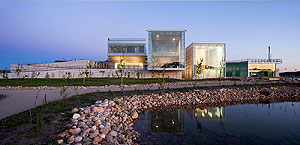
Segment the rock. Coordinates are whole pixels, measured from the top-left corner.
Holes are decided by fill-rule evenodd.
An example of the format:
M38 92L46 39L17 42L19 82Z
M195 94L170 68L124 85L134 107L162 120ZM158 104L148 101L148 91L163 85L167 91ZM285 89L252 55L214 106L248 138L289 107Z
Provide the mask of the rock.
M71 129L70 128L69 133L73 134L71 135L77 134L81 132L81 129L80 128L74 128L76 129Z
M99 135L100 137L104 139L106 135L102 133L102 134Z
M80 116L80 114L76 113L75 113L72 118L74 119L78 119Z
M102 133L106 135L109 133L110 129L109 127L103 127L105 128L101 128L100 131Z
M82 139L82 137L81 136L77 136L76 138L75 136L75 142L77 142L77 143L81 141Z
M117 132L112 130L109 134L114 137L117 136Z
M134 111L131 116L132 116L133 119L137 119L138 117L138 113L135 111Z
M69 137L68 140L69 145L70 144L74 142L74 140L75 140L73 135Z
M105 110L104 108L100 107L94 107L93 110L93 112L99 112L103 113Z
M97 127L95 125L94 127L93 125L92 130L95 131Z
M62 132L64 133L60 133L58 136L61 138L63 138L69 135L68 132Z
M98 136L99 137L95 137L93 141L93 144L97 144L102 141L102 138Z
M58 139L60 140L57 140L58 145L59 144L63 144L63 140L62 139Z
M80 110L77 108L73 108L71 112L72 113L76 113Z

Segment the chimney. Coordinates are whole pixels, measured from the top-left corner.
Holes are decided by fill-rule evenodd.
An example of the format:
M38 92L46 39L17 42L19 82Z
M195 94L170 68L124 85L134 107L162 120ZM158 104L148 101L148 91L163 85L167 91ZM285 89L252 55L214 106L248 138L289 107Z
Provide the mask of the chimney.
M271 47L269 45L268 50L268 58L270 62L271 60Z

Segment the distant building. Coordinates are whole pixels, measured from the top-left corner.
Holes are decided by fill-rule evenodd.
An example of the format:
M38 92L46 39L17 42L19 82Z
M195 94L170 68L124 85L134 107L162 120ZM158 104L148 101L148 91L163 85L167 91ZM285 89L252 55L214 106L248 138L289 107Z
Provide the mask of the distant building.
M108 56L114 64L114 68L118 68L118 67L120 63L121 59L123 59L123 63L125 63L125 68L139 69L143 69L145 67L146 53L146 39L144 38L108 38Z
M270 59L251 59L232 61L226 62L226 76L229 77L279 77L279 69L277 69L276 65L282 63L282 60L280 59L272 59L268 58Z
M280 76L285 77L300 77L300 71L296 71L294 72L284 72L279 74Z
M186 49L186 68L183 74L185 78L189 79L200 78L212 78L219 77L221 72L221 77L222 76L224 76L225 65L221 68L221 62L225 63L226 57L226 44L223 42L192 42ZM222 69L222 70L222 71L219 70Z

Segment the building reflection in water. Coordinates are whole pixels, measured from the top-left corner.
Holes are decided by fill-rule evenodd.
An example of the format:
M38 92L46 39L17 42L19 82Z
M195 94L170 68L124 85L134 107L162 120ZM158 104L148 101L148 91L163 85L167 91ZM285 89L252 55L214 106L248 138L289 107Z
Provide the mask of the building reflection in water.
M198 108L194 109L191 108L187 109L177 109L166 111L147 111L145 115L147 120L148 132L153 133L178 133L180 134L185 132L185 124L186 120L185 116L185 112L194 120L197 122L198 128L202 128L200 122L198 121L205 120L221 120L221 125L220 123L221 128L224 128L225 112L225 107L209 107L202 109Z
M151 133L184 133L185 131L185 114L184 109L173 109L175 110L163 111L150 111L146 113L146 115L148 119L148 131Z
M194 119L201 120L225 120L225 107L209 107L202 109L198 108L194 109L185 109L189 116Z

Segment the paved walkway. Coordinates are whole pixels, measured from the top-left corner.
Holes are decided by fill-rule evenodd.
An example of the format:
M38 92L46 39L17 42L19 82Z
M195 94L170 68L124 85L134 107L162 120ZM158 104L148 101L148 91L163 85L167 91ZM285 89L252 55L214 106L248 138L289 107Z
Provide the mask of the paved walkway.
M0 88L0 95L4 95L7 97L1 98L0 99L0 119L2 119L9 116L34 108L43 104L43 99L46 93L47 98L47 102L58 100L62 99L62 96L60 94L61 89L43 90L38 90L34 89L30 90L1 90ZM120 88L104 88L102 89L78 89L77 91L72 89L73 90L69 89L66 91L68 94L67 98L68 97L78 94L84 94L94 92L106 92L110 90L111 91L120 91ZM186 85L182 86L165 86L165 88L169 87L170 88L177 88L192 87L195 85ZM217 86L220 84L216 83L211 83L213 84L201 84L197 86ZM144 90L149 89L151 88L149 87L137 87L137 89ZM222 85L232 85L235 83L223 82ZM249 82L245 83L237 83L237 85L250 84L254 84L252 83ZM123 90L127 91L131 90L135 90L135 88L126 88ZM271 83L269 82L260 82L259 84L267 83ZM158 89L158 87L152 87L151 89Z

